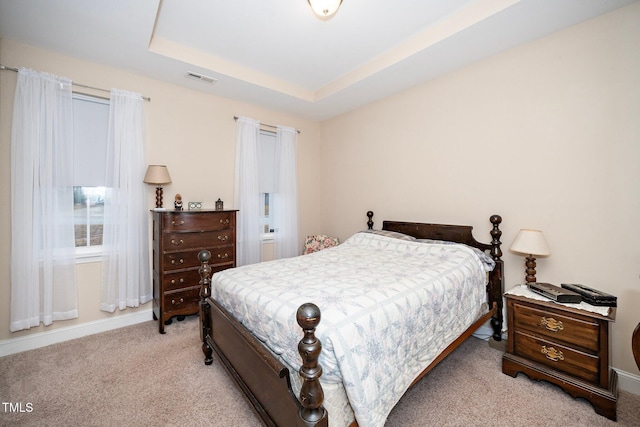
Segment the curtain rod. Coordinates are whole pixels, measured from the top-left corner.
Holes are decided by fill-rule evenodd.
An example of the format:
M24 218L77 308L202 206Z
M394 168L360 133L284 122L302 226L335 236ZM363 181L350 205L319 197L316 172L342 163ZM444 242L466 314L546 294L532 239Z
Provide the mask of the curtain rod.
M263 123L260 123L261 127L262 126L273 128L277 128L277 126ZM233 116L234 120L237 121L239 117L237 116ZM299 135L300 133L300 131L296 129L296 131Z
M72 81L72 85L75 86L106 92L110 92L110 90L99 88L78 83ZM0 64L0 70L7 70L17 72L19 71L19 69L14 67L5 66ZM151 101L149 97L142 96L142 98L146 101Z

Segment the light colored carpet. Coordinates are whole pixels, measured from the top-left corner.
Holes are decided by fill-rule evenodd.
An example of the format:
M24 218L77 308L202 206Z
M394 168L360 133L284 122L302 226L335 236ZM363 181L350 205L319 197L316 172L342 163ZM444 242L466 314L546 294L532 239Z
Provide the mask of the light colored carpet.
M228 375L215 358L212 366L204 366L196 315L166 327L166 336L157 333L157 324L151 321L125 328L0 358L0 397L3 402L21 403L25 410L30 402L33 411L13 414L0 407L0 426L259 426L260 421ZM489 347L486 342L471 338L453 353L407 393L389 416L386 427L437 426L640 426L640 396L620 392L618 404L618 424L596 414L588 402L574 399L555 386L542 382L533 382L520 373L516 379L501 373L501 352Z

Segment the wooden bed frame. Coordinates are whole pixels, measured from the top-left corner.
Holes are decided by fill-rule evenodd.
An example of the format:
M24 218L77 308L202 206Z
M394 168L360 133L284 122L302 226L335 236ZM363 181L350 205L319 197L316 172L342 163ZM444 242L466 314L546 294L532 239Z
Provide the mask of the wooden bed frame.
M327 411L322 407L324 395L319 380L323 371L317 360L321 351L321 344L314 333L321 317L320 309L312 303L304 304L297 310L297 321L305 333L297 348L303 361L300 371L302 386L299 400L292 390L289 369L282 363L236 319L210 296L211 268L208 264L211 256L207 250L199 252L201 282L201 292L200 313L202 346L206 366L213 362L212 353L215 352L267 426L298 426L315 427L328 426ZM472 235L472 226L445 225L408 222L384 221L382 229L404 233L420 239L444 240L466 244L488 252L497 264L490 274L487 286L487 300L490 310L461 335L414 380L413 385L456 348L480 326L491 318L494 340L501 341L502 325L503 266L499 224L503 221L499 215L492 215L490 221L493 225L490 244L478 243ZM368 229L373 229L373 212L368 211Z

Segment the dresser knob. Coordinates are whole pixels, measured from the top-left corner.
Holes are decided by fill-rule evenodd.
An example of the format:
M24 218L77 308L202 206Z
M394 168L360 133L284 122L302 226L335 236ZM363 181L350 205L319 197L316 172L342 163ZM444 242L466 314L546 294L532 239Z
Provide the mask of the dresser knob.
M550 318L542 317L540 321L540 325L553 332L557 332L563 330L563 323L562 321L558 321L553 318Z
M223 253L225 254L218 254L218 259L227 259L229 257L228 253Z
M183 298L180 298L177 302L179 304L184 302ZM176 302L176 300L172 299L171 301L173 305L174 304L175 306Z
M177 281L182 284L183 282L184 284L184 279L182 278L181 278ZM176 280L174 279L172 279L171 282L171 284L176 284Z
M229 238L229 236L227 235L219 235L218 238L218 240L223 241L223 242L228 240Z
M179 246L185 242L181 239L178 241L177 241L174 239L172 239L171 242L171 244L175 246Z
M552 347L547 348L546 346L542 346L541 351L545 356L546 358L555 362L559 361L564 360L563 352Z
M179 260L172 259L171 262L172 265L175 265L177 263L182 264L184 263L184 259L180 258Z
M176 222L177 221L172 221L172 225L184 225L184 220L183 220Z
M220 224L227 225L231 222L229 220L228 218L226 219L220 219Z

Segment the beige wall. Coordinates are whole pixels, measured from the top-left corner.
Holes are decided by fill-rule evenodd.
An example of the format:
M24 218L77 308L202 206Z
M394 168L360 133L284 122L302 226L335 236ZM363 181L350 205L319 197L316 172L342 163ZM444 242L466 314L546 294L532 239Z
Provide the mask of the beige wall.
M108 89L112 87L139 92L152 99L145 106L147 125L147 158L149 163L167 164L173 183L164 187L164 205L171 206L175 193L181 193L184 201L203 201L206 207L212 207L215 200L220 197L228 208L233 208L235 153L235 122L232 116L248 116L269 124L278 124L295 127L301 132L298 137L298 157L301 233L314 234L320 217L319 182L316 178L322 169L317 161L320 154L319 124L290 115L205 94L116 69L64 56L5 40L0 40L0 64L15 67L27 67L67 77L82 84ZM10 284L10 135L12 108L17 73L3 70L0 75L0 204L6 208L0 210L0 334L1 340L134 312L130 309L112 314L99 311L99 298L101 263L78 264L79 292L79 319L56 323L46 328L42 327L10 334L9 330ZM155 207L155 190L150 186L148 190L148 207ZM150 303L137 309L150 309Z
M0 45L0 62L10 66L25 66L69 77L85 84L138 91L153 99L147 106L148 162L168 164L174 183L164 189L168 200L178 191L188 200L211 202L220 196L229 207L233 197L234 115L246 115L266 122L290 125L300 129L299 160L301 204L301 234L327 233L344 239L366 225L365 211L374 209L377 228L383 219L393 219L473 224L479 240L488 235L490 214L502 214L507 289L523 280L524 260L507 249L519 228L534 227L543 229L553 252L552 257L538 260L538 280L554 282L581 282L615 294L619 299L618 317L613 327L613 366L638 375L631 353L630 336L640 317L637 308L640 304L639 262L640 210L640 55L640 3L504 53L405 92L319 124L266 109L206 95L114 69L3 41ZM0 203L9 207L9 129L15 74L3 71L0 75ZM17 335L8 333L9 283L9 208L0 211L0 340ZM81 322L109 315L98 311L99 263L78 266L81 280ZM153 189L149 189L149 206L153 207Z
M366 210L374 209L377 228L384 219L431 221L474 225L478 238L488 239L490 214L502 214L507 290L524 279L524 259L507 251L519 228L542 228L553 253L549 258L538 260L538 280L555 283L568 282L583 283L618 296L619 305L613 331L613 366L638 375L631 351L631 334L640 317L640 113L640 3L511 50L415 88L323 123L322 134L324 232L344 238L364 224Z

